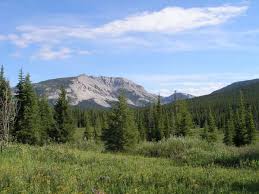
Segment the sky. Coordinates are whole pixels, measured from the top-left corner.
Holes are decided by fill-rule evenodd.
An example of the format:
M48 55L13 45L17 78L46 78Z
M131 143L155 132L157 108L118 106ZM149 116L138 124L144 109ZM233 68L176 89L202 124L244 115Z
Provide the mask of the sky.
M259 78L259 0L134 0L64 0L60 1L46 0L0 0L0 64L4 65L7 76L12 85L16 85L19 69L29 73L33 82L62 77L75 76L80 74L125 77L145 87L147 91L166 96L172 94L175 90L198 96L208 94L233 82Z

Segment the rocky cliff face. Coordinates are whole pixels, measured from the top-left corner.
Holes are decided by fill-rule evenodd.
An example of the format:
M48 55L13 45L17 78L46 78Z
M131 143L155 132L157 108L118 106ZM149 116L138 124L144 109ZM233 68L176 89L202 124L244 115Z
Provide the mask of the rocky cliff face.
M49 80L34 84L35 91L41 96L45 96L53 103L57 100L60 88L63 87L66 89L71 105L77 105L85 107L111 107L112 103L118 101L118 97L122 92L126 97L129 105L138 107L142 107L147 105L157 100L157 95L149 93L141 86L127 79L118 77L109 77L99 76L101 77L88 76L84 74L76 77L62 78ZM172 102L174 99L174 97L168 97L166 98L162 97L162 101L164 104ZM178 93L177 99L184 99L189 98L184 94Z

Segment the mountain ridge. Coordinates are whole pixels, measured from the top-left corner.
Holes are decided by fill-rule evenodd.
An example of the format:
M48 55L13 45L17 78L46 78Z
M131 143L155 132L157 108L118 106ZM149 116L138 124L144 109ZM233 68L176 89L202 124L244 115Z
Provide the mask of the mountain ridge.
M156 102L158 95L147 92L144 87L128 79L121 77L94 76L84 74L80 74L79 76L60 78L46 80L38 83L33 84L34 87L38 95L45 96L53 103L57 100L60 88L63 87L66 89L71 105L77 106L77 105L85 107L93 107L98 106L102 107L107 108L111 107L111 104L117 101L120 94L122 93L126 96L128 104L132 106L139 107L143 107L151 103ZM174 94L168 97L160 97L163 104L171 103L174 99ZM188 94L181 93L177 93L177 99L186 99L194 97Z

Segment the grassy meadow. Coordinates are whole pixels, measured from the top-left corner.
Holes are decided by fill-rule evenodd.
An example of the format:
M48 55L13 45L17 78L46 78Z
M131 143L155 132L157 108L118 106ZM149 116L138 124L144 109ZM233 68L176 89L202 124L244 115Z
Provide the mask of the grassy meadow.
M1 155L0 160L0 193L113 193L259 193L259 146L255 145L239 148L231 147L227 147L220 143L209 144L194 136L189 138L182 139L173 137L168 140L157 143L143 143L134 149L130 150L126 153L105 153L102 145L97 145L92 142L84 142L82 141L64 145L49 145L40 147L16 144L12 144L7 147ZM82 134L82 130L78 130L76 134L77 139Z

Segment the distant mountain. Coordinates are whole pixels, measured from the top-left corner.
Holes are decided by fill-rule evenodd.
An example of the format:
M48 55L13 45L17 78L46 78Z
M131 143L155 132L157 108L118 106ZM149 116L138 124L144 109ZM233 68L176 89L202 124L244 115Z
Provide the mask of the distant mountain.
M259 79L255 79L253 80L252 80L236 82L230 85L216 91L212 93L212 95L217 94L223 93L236 92L242 90L246 91L247 90L251 90L258 89L259 87Z
M59 93L60 88L63 87L66 89L71 105L74 105L82 107L96 107L100 108L107 107L105 108L111 107L112 104L117 101L120 94L123 93L126 97L129 105L137 107L143 107L157 100L157 95L149 93L141 86L127 79L118 77L108 77L102 76L98 77L92 76L82 75L75 77L61 78L49 80L41 82L34 84L34 87L38 95L45 96L53 103L57 100ZM166 104L174 101L174 95L169 97L162 97L162 103ZM185 99L190 97L192 95L177 93L177 99Z
M255 111L259 109L259 79L254 79L256 80L252 80L237 82L232 84L214 92L208 95L198 97L188 100L189 105L190 109L194 116L194 120L198 123L203 123L205 118L206 118L208 113L208 109L212 109L216 117L220 119L221 122L218 124L223 127L225 120L229 116L225 114L228 113L229 107L237 108L239 103L240 97L240 91L242 91L245 100L245 104L250 105L253 110L255 115L259 114Z
M162 99L162 104L168 104L173 102L177 100L182 100L194 98L194 96L189 94L181 93L175 93L170 96L166 97L164 97Z

